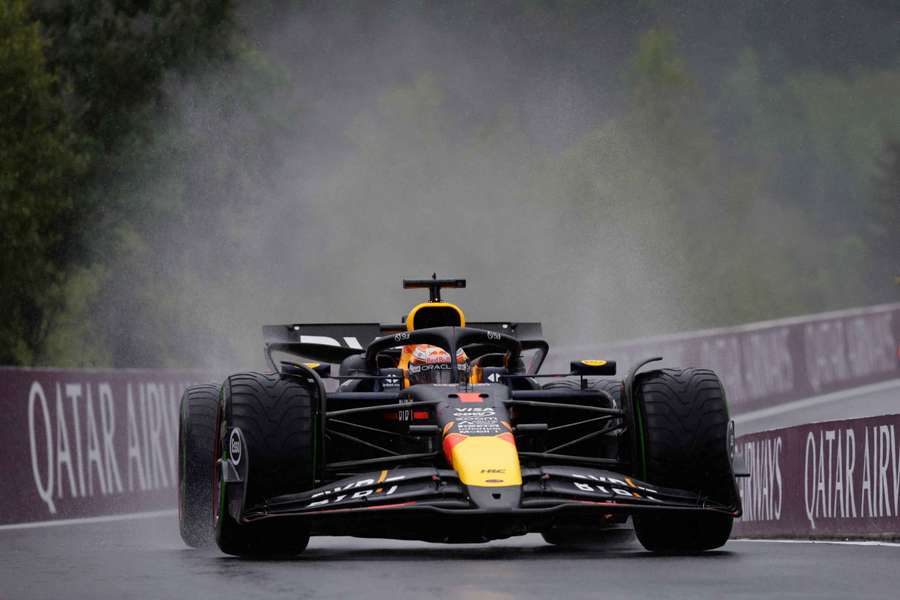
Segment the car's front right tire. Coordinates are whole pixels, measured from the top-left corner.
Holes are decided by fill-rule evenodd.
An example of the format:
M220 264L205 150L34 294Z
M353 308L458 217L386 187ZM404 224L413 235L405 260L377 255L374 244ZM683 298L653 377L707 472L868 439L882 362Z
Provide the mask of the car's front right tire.
M636 416L639 437L642 443L638 458L639 469L636 474L650 484L692 491L703 497L724 505L737 502L728 443L729 416L724 388L715 373L706 369L688 368L656 370L638 375L634 385ZM669 554L696 553L720 547L729 539L734 517L724 512L691 512L683 511L649 512L635 513L633 520L637 537L645 548L653 552Z

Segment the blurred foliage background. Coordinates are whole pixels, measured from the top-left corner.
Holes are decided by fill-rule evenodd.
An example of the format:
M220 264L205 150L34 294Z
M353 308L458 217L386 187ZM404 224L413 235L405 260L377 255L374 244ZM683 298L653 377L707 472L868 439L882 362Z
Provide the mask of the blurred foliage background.
M440 273L481 283L469 302L488 306L474 317L543 319L555 341L607 341L897 300L900 252L900 9L895 2L836 0L682 2L545 0L470 2L152 0L0 1L0 365L229 367L258 357L261 322L398 320L399 278Z

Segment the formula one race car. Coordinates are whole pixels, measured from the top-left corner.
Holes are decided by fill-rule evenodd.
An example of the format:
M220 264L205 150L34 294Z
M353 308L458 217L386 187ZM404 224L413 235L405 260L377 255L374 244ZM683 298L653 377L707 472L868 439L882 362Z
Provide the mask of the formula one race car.
M639 541L650 551L666 553L698 552L723 546L742 507L735 482L733 431L721 382L712 371L694 368L639 371L655 358L638 363L621 382L614 361L575 360L566 374L538 374L549 349L537 322L468 322L459 306L440 301L441 288L465 287L465 281L433 279L404 281L404 288L430 288L430 301L414 307L400 324L295 324L264 327L266 357L274 372L233 374L221 384L188 387L181 400L179 447L179 515L182 538L190 547L216 542L223 552L236 555L298 554L313 535L343 535L446 542L481 542L538 531L551 544L578 545L622 529L630 515ZM285 355L315 362L285 360Z

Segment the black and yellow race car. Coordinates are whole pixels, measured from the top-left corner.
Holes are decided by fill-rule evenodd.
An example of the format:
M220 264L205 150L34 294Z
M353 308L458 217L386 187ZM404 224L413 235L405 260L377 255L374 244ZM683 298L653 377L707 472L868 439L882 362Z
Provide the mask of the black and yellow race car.
M647 550L666 553L698 552L723 546L742 507L735 482L733 430L721 381L712 371L697 368L648 370L653 357L633 367L623 380L615 379L615 362L589 359L572 362L568 373L540 374L549 349L538 322L468 322L460 307L441 300L441 288L464 287L466 281L433 279L403 281L406 288L430 288L430 301L415 306L400 324L290 324L264 327L266 357L274 372L233 374L221 384L188 387L181 400L179 447L179 515L182 538L190 547L216 543L223 552L235 555L295 554L303 551L311 536L339 535L447 542L482 542L538 531L550 544L583 544L621 530L630 515L637 537Z

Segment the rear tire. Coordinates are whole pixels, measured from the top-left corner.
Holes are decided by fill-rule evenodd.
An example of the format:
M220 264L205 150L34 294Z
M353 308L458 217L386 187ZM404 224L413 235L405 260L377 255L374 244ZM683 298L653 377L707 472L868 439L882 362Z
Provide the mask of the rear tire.
M620 439L623 429L591 439L569 448L577 454L600 457L614 457L618 455L622 446ZM586 390L607 392L609 398L600 400L597 405L607 408L621 408L622 404L621 400L623 385L622 380L608 379L592 379L586 381ZM541 390L571 392L575 395L583 391L580 379L559 379L543 385ZM558 439L557 443L562 443L566 439ZM586 433L590 431L585 428L581 432Z
M314 398L316 393L307 383L275 374L245 373L231 376L223 387L221 421L218 433L220 448L226 447L226 440L234 428L240 429L244 439L248 464L244 506L249 508L277 495L302 491L312 488L315 480L314 447ZM223 552L234 555L293 555L303 551L309 542L308 532L299 521L278 518L248 523L238 523L225 508L230 503L233 484L219 486L223 495L219 503L219 513L216 523L216 541Z
M214 540L213 489L216 480L215 461L216 422L218 406L219 386L211 384L186 387L180 402L178 475L179 479L179 526L182 539L188 546L196 548L210 546Z
M727 505L736 502L734 481L728 448L728 429L729 417L725 393L719 378L711 370L690 368L659 370L638 375L635 381L635 404L637 421L643 441L643 453L638 456L638 474L643 466L643 478L650 484L693 491L703 496ZM633 519L638 539L647 550L660 553L695 553L720 547L727 542L732 528L733 516L721 513L689 513L674 511L665 513L649 512L636 514Z

